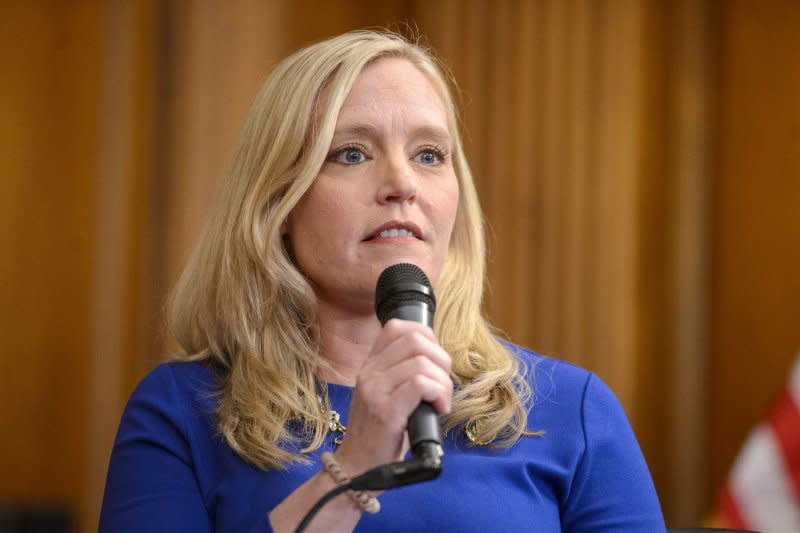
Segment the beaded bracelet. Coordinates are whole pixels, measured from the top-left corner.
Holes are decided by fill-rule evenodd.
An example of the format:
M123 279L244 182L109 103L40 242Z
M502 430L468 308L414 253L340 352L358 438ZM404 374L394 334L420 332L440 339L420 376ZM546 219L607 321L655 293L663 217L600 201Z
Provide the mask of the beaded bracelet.
M342 469L338 462L336 461L331 452L323 452L320 458L325 470L334 480L339 485L343 485L350 482L350 478ZM380 502L374 497L369 496L366 492L349 490L348 494L353 501L364 511L374 514L380 511Z

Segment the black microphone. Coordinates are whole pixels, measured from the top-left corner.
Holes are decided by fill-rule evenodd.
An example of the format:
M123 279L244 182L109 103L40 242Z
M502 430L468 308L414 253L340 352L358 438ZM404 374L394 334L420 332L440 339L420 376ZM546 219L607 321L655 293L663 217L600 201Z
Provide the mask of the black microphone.
M379 277L376 288L375 301L376 314L382 326L389 320L393 318L418 322L432 328L436 302L431 284L425 273L415 265L407 263L399 263L386 268ZM429 457L438 461L442 457L441 434L438 416L432 404L422 401L409 417L407 427L412 453L416 458Z

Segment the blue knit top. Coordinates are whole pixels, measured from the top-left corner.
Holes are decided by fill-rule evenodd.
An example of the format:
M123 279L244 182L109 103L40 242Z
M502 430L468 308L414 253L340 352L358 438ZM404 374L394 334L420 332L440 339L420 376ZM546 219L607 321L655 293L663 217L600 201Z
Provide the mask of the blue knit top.
M499 449L472 446L460 428L445 435L442 475L435 480L388 491L380 495L381 511L376 515L363 514L354 531L387 533L421 531L450 532L659 532L665 530L660 506L648 468L621 405L608 387L595 375L573 365L510 346L510 350L524 362L534 395L527 428L544 431L541 436L523 437L510 447ZM268 513L320 468L319 454L336 447L330 434L323 448L309 454L310 464L290 464L287 470L260 470L247 463L232 450L216 430L213 375L201 363L168 363L155 368L135 389L124 412L111 457L100 521L100 531L112 533L169 531L175 533L269 532ZM332 383L327 386L333 409L340 413L345 426L353 389Z

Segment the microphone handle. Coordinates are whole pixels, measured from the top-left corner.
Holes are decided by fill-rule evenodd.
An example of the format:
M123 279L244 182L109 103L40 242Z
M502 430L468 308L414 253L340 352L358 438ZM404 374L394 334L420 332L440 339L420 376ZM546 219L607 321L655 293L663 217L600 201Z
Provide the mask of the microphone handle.
M414 456L419 456L420 445L427 443L434 443L441 446L440 427L437 414L432 404L422 401L409 416L407 428L411 449Z
M407 428L412 452L417 457L419 445L427 442L431 442L441 446L441 432L437 414L433 405L428 402L421 402L409 416ZM433 324L433 316L429 308L425 303L413 300L398 306L392 310L391 317L421 323L431 328Z

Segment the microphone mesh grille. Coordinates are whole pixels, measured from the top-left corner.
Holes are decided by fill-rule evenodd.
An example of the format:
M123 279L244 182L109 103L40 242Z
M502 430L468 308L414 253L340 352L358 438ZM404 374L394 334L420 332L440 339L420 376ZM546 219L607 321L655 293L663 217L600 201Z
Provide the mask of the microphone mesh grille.
M429 307L432 314L435 310L435 298L433 294L431 282L423 271L418 266L408 263L399 263L386 268L379 277L376 288L375 301L376 312L382 324L387 320L387 315L396 304L405 301L417 301L426 303ZM419 291L409 290L408 285L422 285ZM427 288L429 294L424 294L422 287Z

